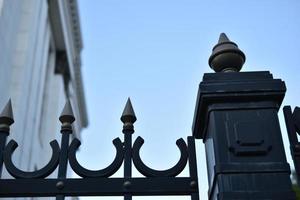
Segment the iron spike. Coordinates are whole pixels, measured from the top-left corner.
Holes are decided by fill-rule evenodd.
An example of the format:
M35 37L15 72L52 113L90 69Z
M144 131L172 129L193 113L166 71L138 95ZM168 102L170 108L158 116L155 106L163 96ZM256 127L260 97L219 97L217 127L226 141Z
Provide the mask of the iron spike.
M4 124L8 126L9 126L14 123L12 106L11 99L9 99L9 100L0 114L0 124Z
M129 97L127 101L121 117L122 118L120 118L123 123L131 123L133 124L137 119L134 112L130 98Z
M59 118L59 119L61 122L62 123L68 123L72 124L75 120L74 113L73 115L73 111L69 98L66 102L62 112Z

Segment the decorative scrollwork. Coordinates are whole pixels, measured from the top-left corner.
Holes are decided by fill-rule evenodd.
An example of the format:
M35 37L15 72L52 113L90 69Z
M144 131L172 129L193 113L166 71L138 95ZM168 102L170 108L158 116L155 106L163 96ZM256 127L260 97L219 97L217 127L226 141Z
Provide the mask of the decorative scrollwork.
M82 177L108 177L114 174L119 169L122 164L124 157L124 150L123 145L120 139L118 138L117 138L113 140L113 143L116 149L116 155L113 162L107 167L103 169L99 170L88 170L81 166L77 160L76 156L76 152L79 147L81 143L78 139L74 139L71 144L69 148L69 162L72 168L75 173Z
M4 157L3 157L6 168L10 175L16 178L31 179L44 178L48 176L55 170L58 165L59 162L60 150L58 142L54 140L50 142L50 145L52 149L52 156L50 162L42 168L38 170L30 172L27 172L19 169L13 164L12 159L12 155L18 146L17 142L13 140L11 140L7 145L4 152Z
M300 107L296 107L294 110L293 114L293 118L295 126L295 128L299 135L300 135Z
M295 169L296 172L298 177L298 180L300 180L300 141L298 141L297 135L297 131L299 135L300 133L300 108L298 107L295 108L293 113L290 106L285 106L283 109L283 111L285 119L287 131L290 144L290 149L293 160L294 161Z
M6 140L10 130L10 126L13 122L11 105L10 101L4 110L0 115L0 173L4 163L7 170L14 178L10 179L0 179L0 198L13 197L56 197L56 199L64 199L69 196L124 196L125 199L132 199L133 195L143 196L150 195L190 195L192 200L199 200L198 190L196 157L194 139L193 137L189 137L186 144L183 139L179 139L176 143L181 153L180 158L176 165L169 169L165 170L155 170L146 166L141 159L139 151L145 141L139 136L132 146L132 135L134 132L134 123L137 119L134 112L130 99L128 99L124 110L121 117L123 124L123 129L124 139L122 142L119 137L113 140L113 144L116 150L116 154L111 164L105 168L98 170L89 170L80 165L76 157L76 153L81 144L80 140L74 138L70 144L70 138L73 133L73 128L72 124L75 119L70 101L68 99L59 118L61 125L61 139L60 146L56 140L50 143L52 150L52 157L48 164L41 169L27 172L17 168L12 161L12 156L18 145L13 139L6 146ZM68 162L75 173L82 178L67 178L67 174ZM175 177L184 170L189 159L189 164L190 176L186 177ZM146 178L132 177L133 162L136 167ZM123 163L123 177L111 178L120 168ZM52 173L56 170L56 179ZM45 178L51 174L51 178Z
M297 131L300 135L300 108L298 107L295 108L294 112L292 112L292 110L290 106L285 106L283 109L286 125L289 138L290 144L293 150L292 153L294 155L300 156L300 143L297 138Z
M174 177L181 173L185 167L187 163L188 155L187 146L184 140L181 138L176 141L176 144L180 150L181 155L179 160L176 165L169 169L165 170L156 170L152 169L145 165L141 159L140 154L140 149L144 142L143 138L139 137L135 140L133 147L132 154L132 156L133 162L138 171L144 175L144 176L151 177Z

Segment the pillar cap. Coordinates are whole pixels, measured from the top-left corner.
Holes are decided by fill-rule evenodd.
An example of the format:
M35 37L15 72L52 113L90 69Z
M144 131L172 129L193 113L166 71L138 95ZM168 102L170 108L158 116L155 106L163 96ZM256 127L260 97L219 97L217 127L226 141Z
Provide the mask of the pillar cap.
M193 132L193 136L198 139L206 139L206 130L208 123L210 113L214 110L223 110L254 109L259 103L260 109L265 108L278 110L283 100L286 90L285 83L280 79L274 79L270 72L239 72L237 73L208 73L204 74L203 81L200 83L197 97L194 117L192 130Z

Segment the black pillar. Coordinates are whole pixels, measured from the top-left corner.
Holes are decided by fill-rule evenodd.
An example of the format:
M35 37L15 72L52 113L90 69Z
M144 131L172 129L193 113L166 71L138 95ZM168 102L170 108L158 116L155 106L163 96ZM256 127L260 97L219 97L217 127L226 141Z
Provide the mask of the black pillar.
M295 195L292 189L290 178L290 167L286 160L277 113L285 94L286 89L283 81L279 79L274 79L272 75L268 72L239 72L245 60L245 55L238 48L236 44L230 41L225 34L221 34L218 44L214 47L212 55L209 60L209 65L218 73L209 73L205 74L199 88L196 106L193 128L193 133L194 137L202 139L205 145L208 172L209 190L208 194L210 200L255 199L295 199Z

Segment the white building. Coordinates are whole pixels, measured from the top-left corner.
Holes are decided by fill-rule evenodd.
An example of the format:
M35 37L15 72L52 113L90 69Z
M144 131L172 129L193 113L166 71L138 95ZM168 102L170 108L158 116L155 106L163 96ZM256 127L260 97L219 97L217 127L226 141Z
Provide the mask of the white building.
M11 133L7 140L13 139L17 141L19 145L14 154L13 158L15 165L24 170L31 171L42 167L50 160L51 149L48 143L54 139L58 139L60 144L60 123L58 118L63 108L66 98L70 99L76 119L74 126L75 132L74 136L79 137L82 129L88 124L82 80L81 75L81 60L80 55L82 47L82 43L77 0L0 0L0 89L1 93L0 98L0 111L4 106L10 97L12 101L15 122L11 128ZM6 171L3 176L7 176Z

